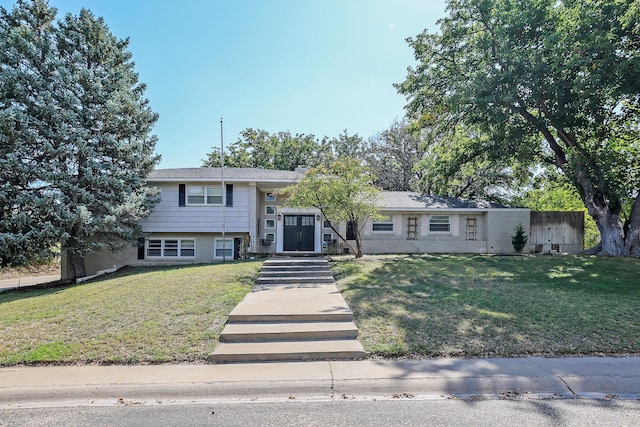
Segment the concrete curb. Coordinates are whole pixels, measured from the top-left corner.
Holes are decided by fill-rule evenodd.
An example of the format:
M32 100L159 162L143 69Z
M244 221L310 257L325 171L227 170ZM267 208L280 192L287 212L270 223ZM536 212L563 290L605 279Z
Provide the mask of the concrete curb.
M0 369L0 408L83 405L157 404L174 402L219 401L259 401L305 399L319 400L420 398L425 399L460 399L495 398L499 399L568 398L640 399L640 357L610 358L533 358L508 359L441 359L386 361L333 361L200 365L108 366L21 367Z

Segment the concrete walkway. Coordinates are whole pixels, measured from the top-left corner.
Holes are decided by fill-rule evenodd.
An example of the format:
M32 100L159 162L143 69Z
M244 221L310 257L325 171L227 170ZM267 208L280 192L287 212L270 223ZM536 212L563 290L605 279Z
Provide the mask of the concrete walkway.
M220 336L221 343L212 354L212 360L221 363L232 362L296 361L311 360L343 360L362 359L366 356L362 344L356 339L358 333L351 310L337 287L327 260L317 257L301 258L276 258L265 261L253 290L231 311L227 324Z
M106 366L22 367L0 369L0 408L56 406L139 404L162 404L224 400L243 401L263 401L302 399L326 400L361 399L474 399L485 398L516 399L561 398L640 399L640 357L614 358L530 358L400 360L396 361L330 361L209 365Z
M17 288L31 286L44 283L60 280L60 274L54 275L31 277L23 277L19 278L7 279L0 280L0 292Z

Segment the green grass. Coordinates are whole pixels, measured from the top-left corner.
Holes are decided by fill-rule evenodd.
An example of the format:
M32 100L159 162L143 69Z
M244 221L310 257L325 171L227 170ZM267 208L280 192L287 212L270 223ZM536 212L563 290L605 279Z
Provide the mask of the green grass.
M262 262L255 261L201 266L143 269L127 269L94 281L65 288L24 291L12 291L0 294L0 365L60 363L155 363L201 361L206 360L218 343L219 334L230 312L252 287Z
M625 258L530 256L501 257L487 256L422 255L415 256L366 257L361 260L339 260L333 264L339 287L353 311L364 347L371 355L388 356L420 356L424 357L463 356L584 355L640 354L640 260Z
M640 260L625 258L530 256L499 257L493 256L422 255L366 257L360 260L339 256L332 264L339 286L353 311L363 345L372 356L410 357L640 354ZM57 289L11 291L0 294L0 365L63 363L149 363L206 362L216 346L228 314L253 286L261 261L201 266L129 269L83 284Z

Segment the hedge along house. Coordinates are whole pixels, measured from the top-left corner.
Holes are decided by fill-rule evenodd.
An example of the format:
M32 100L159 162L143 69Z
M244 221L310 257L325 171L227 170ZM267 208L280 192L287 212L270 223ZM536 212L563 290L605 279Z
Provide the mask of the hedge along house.
M140 222L145 236L136 244L118 253L100 252L88 254L85 259L87 274L91 275L113 267L172 264L207 263L242 258L251 254L314 255L333 251L342 253L343 247L317 209L286 208L277 194L279 190L297 182L304 176L304 170L284 171L247 168L224 168L224 184L220 167L153 170L147 179L148 184L160 189L160 201L148 217ZM511 238L517 225L522 224L529 235L530 209L512 208L480 201L428 196L409 192L382 192L376 203L383 218L362 223L363 252L368 254L389 253L513 253ZM338 228L347 238L351 237L349 224L339 224ZM61 275L68 277L64 255ZM529 240L531 247L537 243Z

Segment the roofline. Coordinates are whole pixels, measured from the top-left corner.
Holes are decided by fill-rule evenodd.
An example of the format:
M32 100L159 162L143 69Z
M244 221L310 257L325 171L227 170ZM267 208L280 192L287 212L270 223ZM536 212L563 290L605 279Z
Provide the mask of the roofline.
M377 206L378 210L382 211L401 212L420 212L437 210L439 211L456 212L454 213L463 212L485 212L508 211L520 210L523 211L530 211L530 208L515 207L485 208L487 207L479 208L469 207L461 208L439 207L413 207L409 208L405 207L391 207Z
M160 182L164 183L169 182L177 183L200 182L221 182L221 177L215 178L208 177L188 178L184 177L180 178L170 177L165 178L147 178L146 182L152 183L156 182ZM242 178L224 177L225 182L246 183L254 182L258 183L281 183L286 184L299 182L299 179L282 179L270 178L252 179Z

